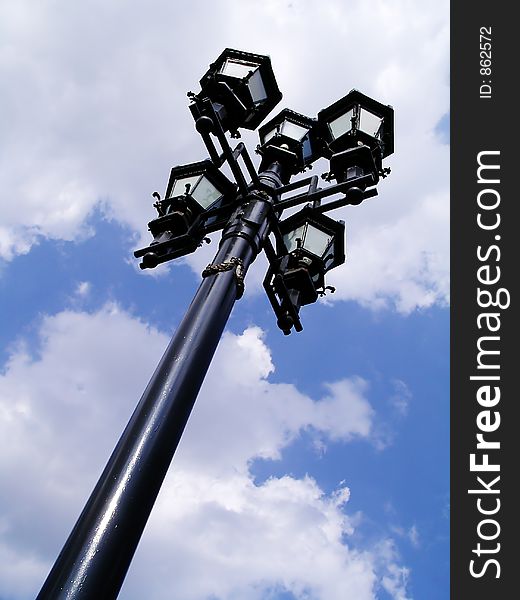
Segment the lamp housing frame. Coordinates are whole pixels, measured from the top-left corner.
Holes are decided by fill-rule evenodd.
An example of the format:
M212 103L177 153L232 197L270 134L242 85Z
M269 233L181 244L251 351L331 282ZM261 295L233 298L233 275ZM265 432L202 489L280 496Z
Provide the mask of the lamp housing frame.
M212 103L224 129L236 133L237 128L256 129L283 97L279 90L269 56L246 52L230 48L226 48L210 66L208 70L200 80L201 92L194 97L196 103L190 107L195 118L203 114L197 105L197 101L208 97ZM241 78L230 75L222 72L228 60L240 65L254 67L248 74ZM251 78L256 76L257 72L266 95L264 99L256 101L248 84Z
M376 163L379 163L394 152L394 111L392 106L381 103L353 88L349 93L318 113L318 121L320 125L320 133L325 145L325 150L329 155L354 147L360 143L369 146L374 153L378 153L380 157L375 157ZM382 133L380 139L377 135L371 135L359 128L360 110L365 109L382 120ZM353 119L355 119L355 126L339 136L335 137L330 126L332 122L349 112L353 109Z
M345 226L344 221L334 219L320 212L317 212L310 203L301 210L280 222L278 227L280 234L279 238L283 244L278 244L277 252L278 256L291 255L299 261L306 258L312 261L312 264L307 264L307 268L313 278L317 273L321 273L321 281L325 273L338 266L344 263L346 259ZM286 234L305 224L309 224L324 232L324 230L332 236L333 240L333 257L331 265L327 265L327 260L328 256L319 256L311 252L303 245L297 249L289 251L283 239ZM316 287L322 287L321 284Z
M228 203L225 201L237 192L237 185L230 181L211 160L207 159L196 162L172 167L166 188L164 199L160 201L161 207L165 207L170 203L174 202L177 198L188 197L193 201L189 203L198 214ZM205 208L193 197L190 190L181 194L171 195L176 182L180 179L197 176L204 177L221 193L220 197ZM200 179L196 184L192 189L196 189Z
M317 119L305 116L290 109L285 108L259 129L260 144L257 151L264 156L264 164L272 158L278 158L283 161L289 162L288 166L294 174L302 171L316 160L321 157L318 147L316 136ZM283 126L286 122L307 130L300 140L283 133ZM279 129L266 140L266 136L272 132L274 128ZM308 145L309 153L305 153L305 145Z
M159 216L148 223L148 228L154 238L149 246L134 252L134 256L144 258L140 268L153 268L161 263L195 251L201 244L206 234L222 227L228 220L237 203L237 186L226 177L209 159L198 162L172 167L164 199L155 203ZM189 177L199 177L193 189L199 184L200 178L205 177L222 195L205 208L188 192L170 196L177 180Z

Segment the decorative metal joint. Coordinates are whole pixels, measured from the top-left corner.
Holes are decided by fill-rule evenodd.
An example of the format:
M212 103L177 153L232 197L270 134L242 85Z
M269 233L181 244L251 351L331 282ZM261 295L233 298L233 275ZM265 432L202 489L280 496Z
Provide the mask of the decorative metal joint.
M245 289L244 279L245 275L244 265L242 259L234 257L231 257L229 261L217 264L210 264L203 270L202 275L203 278L222 272L230 271L234 269L235 278L237 290L237 299L239 299L243 296Z
M322 288L316 290L318 294L320 297L324 297L328 291L331 293L335 293L336 289L335 287L331 286L326 286Z

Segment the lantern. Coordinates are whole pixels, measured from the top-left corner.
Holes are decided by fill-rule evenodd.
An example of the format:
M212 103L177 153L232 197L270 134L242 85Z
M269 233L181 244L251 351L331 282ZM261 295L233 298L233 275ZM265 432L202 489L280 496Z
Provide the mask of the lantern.
M261 127L259 131L260 141L259 151L264 157L264 162L269 163L276 159L285 162L290 170L295 173L305 169L305 167L318 158L318 154L315 149L316 145L314 138L314 127L317 121L288 109L284 109L277 116Z
M244 52L228 48L220 55L200 81L201 91L198 95L194 97L195 102L190 108L195 119L205 115L202 107L201 102L205 97L210 100L224 130L234 133L240 126L254 131L282 98L272 68L270 58L267 56Z
M205 219L205 213L211 209L223 208L235 199L236 186L225 177L210 160L206 160L172 168L165 197L154 205L160 215L147 225L154 238L149 247L135 252L136 257L143 256L142 268L153 268L160 263L193 251L199 246L204 233L201 224L207 225L215 216ZM175 250L175 255L171 256L171 250Z

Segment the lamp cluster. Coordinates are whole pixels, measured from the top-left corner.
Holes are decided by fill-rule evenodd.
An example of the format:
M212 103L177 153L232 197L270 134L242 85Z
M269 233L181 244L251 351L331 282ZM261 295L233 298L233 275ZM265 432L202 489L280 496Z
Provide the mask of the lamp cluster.
M140 267L146 269L194 251L202 244L208 233L226 228L251 195L268 194L273 208L268 219L268 232L274 236L275 245L267 235L262 242L270 265L263 284L277 317L279 326L285 334L302 329L299 315L300 307L315 302L327 289L324 278L326 272L345 262L345 224L326 216L325 212L377 195L374 185L390 171L382 167L382 160L393 153L393 109L354 90L312 118L286 109L260 127L258 153L262 157L258 174L243 143L232 149L226 136L239 137L240 128L255 130L282 98L276 82L269 57L226 48L200 80L201 90L198 94L189 93L191 100L190 110L210 156L208 160L175 167L171 171L164 199L155 193L158 216L148 224L154 239L148 247L136 251L134 256L142 258ZM329 159L330 171L322 176L329 184L319 189L317 175L290 183L291 177L306 170L319 158ZM282 184L274 189L262 183L260 175L270 170L275 164ZM282 220L283 210L306 204L300 211ZM219 169L227 161L235 181L230 181ZM323 203L324 199L335 195L340 198ZM303 188L296 196L289 193Z

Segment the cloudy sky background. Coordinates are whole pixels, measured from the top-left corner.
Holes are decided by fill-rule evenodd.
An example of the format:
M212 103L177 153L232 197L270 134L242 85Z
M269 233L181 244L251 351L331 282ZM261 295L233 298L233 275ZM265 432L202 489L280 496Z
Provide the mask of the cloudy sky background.
M448 323L449 261L448 218L449 6L447 1L373 0L168 2L164 0L62 1L0 0L0 301L2 310L0 392L0 600L34 598L100 473L215 250L216 241L176 265L162 266L154 275L138 271L131 251L150 240L145 226L153 216L151 191L164 191L171 166L203 159L206 155L187 108L186 91L198 92L198 79L226 46L270 55L283 98L280 105L312 116L354 87L395 108L396 154L387 160L393 174L379 184L379 197L331 214L347 221L347 263L329 275L337 293L302 311L304 333L282 336L260 287L266 263L259 258L248 276L246 296L237 304L123 588L122 599L381 600L439 599L448 597ZM257 143L254 132L243 136L251 151ZM327 170L327 163L317 162L315 174Z

